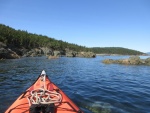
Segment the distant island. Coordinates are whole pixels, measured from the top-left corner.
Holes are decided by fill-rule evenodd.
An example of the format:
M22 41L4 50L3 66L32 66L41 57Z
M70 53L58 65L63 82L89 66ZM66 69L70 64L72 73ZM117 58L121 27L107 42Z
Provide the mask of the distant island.
M130 49L119 47L95 47L91 48L91 51L97 54L112 55L147 55L145 53L138 51Z
M96 54L107 54L111 55L111 54L130 55L141 55L145 54L145 53L134 50L124 48L116 47L108 47L104 48L98 47L89 48L84 46L79 45L66 42L61 40L57 40L53 38L46 36L30 33L26 32L28 31L19 30L15 30L15 29L5 25L1 24L0 25L0 59L11 59L25 57L30 57L46 55L49 58L58 58L59 56L76 57L96 57Z

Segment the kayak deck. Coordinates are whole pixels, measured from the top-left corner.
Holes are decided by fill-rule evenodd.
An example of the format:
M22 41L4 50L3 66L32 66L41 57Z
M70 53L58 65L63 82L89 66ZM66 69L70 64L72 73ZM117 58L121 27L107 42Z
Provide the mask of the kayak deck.
M29 100L27 99L29 96L31 92L32 91L36 89L45 87L46 89L46 90L54 92L61 94L62 98L60 103L55 105L55 112L53 113L84 113L70 100L72 99L69 99L65 93L57 87L54 83L50 81L48 77L46 75L45 82L45 86L43 86L43 81L41 81L41 77L39 76L38 78L32 86L28 88L25 92L21 94L13 104L7 109L5 113L29 113L30 109L30 107Z

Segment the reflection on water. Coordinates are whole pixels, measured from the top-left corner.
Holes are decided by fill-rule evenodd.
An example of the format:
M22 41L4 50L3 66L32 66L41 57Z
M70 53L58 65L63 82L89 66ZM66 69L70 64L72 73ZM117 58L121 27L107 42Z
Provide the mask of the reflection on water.
M0 94L3 96L0 96L0 110L3 112L11 105L14 100L34 82L43 69L46 71L50 79L57 85L86 113L146 113L150 111L150 81L149 83L150 77L150 66L132 66L113 64L107 65L102 63L101 61L106 58L118 59L123 58L128 58L129 56L99 56L96 58L67 58L63 57L59 59L49 60L44 57L27 58L8 60L0 61Z

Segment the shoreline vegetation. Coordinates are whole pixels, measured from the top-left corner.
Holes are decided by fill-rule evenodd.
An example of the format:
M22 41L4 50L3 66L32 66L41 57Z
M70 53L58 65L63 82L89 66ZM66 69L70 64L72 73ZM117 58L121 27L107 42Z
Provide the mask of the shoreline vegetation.
M58 58L62 56L71 57L78 57L93 58L97 56L95 55L148 55L144 53L139 51L129 49L118 47L102 47L104 48L98 47L94 47L90 48L83 46L66 42L61 40L57 40L53 38L47 36L30 33L26 31L20 30L15 30L15 29L10 27L3 24L0 24L0 59L17 59L23 57L28 57L43 56L43 55L47 56L48 59Z

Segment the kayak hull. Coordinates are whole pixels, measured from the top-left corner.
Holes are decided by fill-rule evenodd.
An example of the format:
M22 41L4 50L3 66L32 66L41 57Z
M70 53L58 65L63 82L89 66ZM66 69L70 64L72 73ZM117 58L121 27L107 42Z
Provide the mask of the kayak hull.
M83 113L77 105L75 105L75 104L65 93L52 82L50 80L47 75L45 81L45 86L47 90L55 92L60 93L62 97L62 100L60 104L55 107L55 113ZM37 80L23 93L19 96L15 102L4 112L7 113L29 113L29 111L30 107L29 102L27 98L30 94L31 91L39 88L43 87L43 83L40 79L40 75Z

